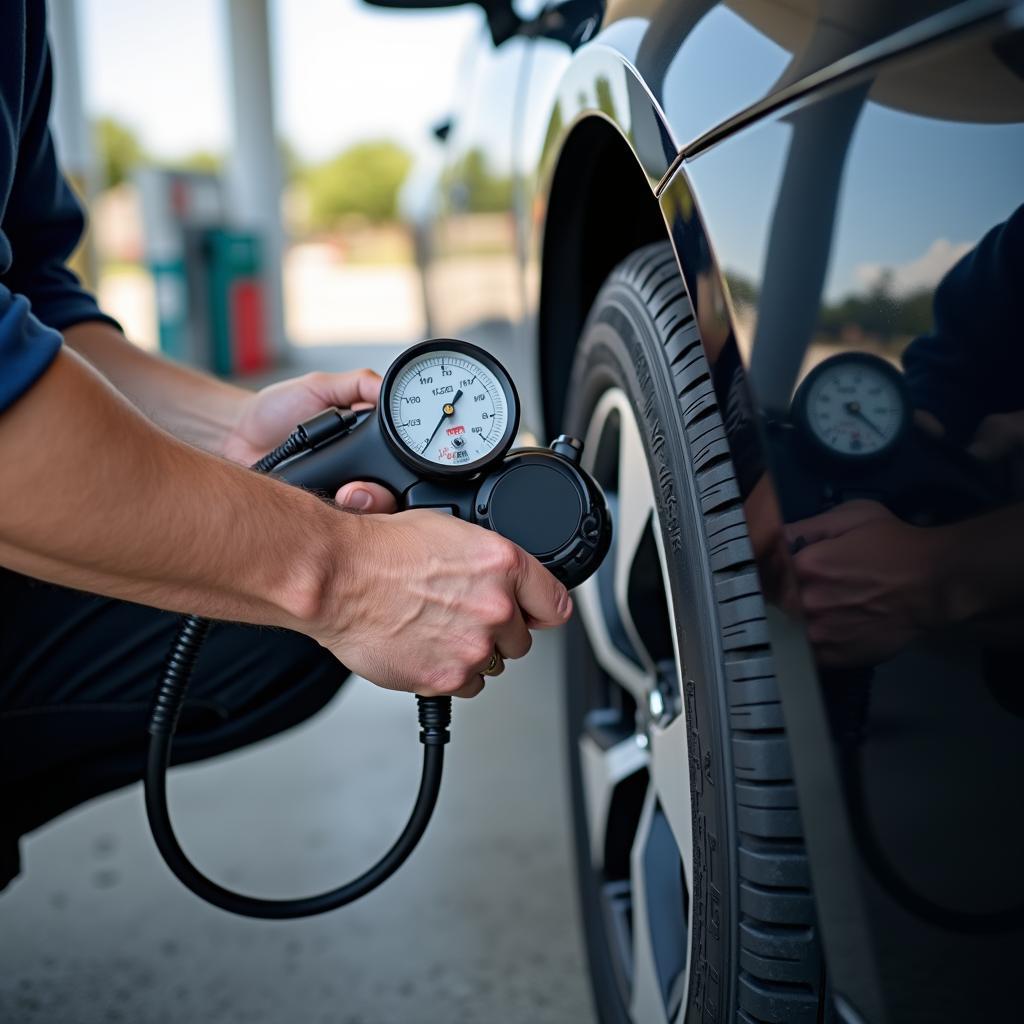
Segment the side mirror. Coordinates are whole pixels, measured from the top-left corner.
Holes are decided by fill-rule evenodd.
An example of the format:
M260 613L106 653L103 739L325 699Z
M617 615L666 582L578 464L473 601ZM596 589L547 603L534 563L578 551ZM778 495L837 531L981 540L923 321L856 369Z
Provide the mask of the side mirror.
M523 23L513 9L512 0L365 0L366 4L392 9L420 10L460 6L468 2L474 2L484 10L494 45L497 46L518 33Z

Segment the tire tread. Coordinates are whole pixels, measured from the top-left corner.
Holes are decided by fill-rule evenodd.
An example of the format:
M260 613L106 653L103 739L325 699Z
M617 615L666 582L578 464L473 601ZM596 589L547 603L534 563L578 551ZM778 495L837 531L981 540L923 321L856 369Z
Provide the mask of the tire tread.
M738 834L738 945L737 1020L755 1024L778 1021L797 1023L818 1021L822 1003L822 959L808 864L778 689L776 684L763 601L726 434L692 308L669 243L657 243L638 250L612 274L606 287L625 286L634 292L649 314L655 300L667 371L675 384L703 513L705 535L725 660L725 680L730 716ZM665 283L675 277L674 290Z

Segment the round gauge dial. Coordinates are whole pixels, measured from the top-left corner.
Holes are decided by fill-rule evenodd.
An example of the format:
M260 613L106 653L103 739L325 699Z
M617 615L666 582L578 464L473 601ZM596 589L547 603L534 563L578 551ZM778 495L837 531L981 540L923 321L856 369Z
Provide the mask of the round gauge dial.
M900 438L909 421L909 406L902 377L896 368L880 358L861 353L835 355L817 366L802 383L794 403L801 425L810 438L831 455L846 459L873 458L888 452Z
M387 373L382 389L381 407L387 435L405 460L439 474L471 473L504 454L516 434L519 414L517 395L505 370L486 352L464 342L448 340L425 343L408 351Z

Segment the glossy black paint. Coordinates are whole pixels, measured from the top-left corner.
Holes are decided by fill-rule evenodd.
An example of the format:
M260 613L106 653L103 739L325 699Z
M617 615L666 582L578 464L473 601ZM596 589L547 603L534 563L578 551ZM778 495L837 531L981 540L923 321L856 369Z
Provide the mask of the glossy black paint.
M1020 31L1011 19L993 18L951 37L895 55L747 125L680 167L714 243L716 267L729 299L705 335L741 352L753 429L736 433L734 447L758 445L763 470L746 499L767 593L780 612L771 619L805 826L829 960L840 991L861 1009L873 1002L834 950L837 933L829 908L837 890L861 903L861 919L846 937L861 946L866 938L879 976L880 1011L895 1020L1000 1019L1016 1002L1014 965L1024 944L1023 824L1014 789L1024 774L1024 707L1019 655L1021 578L1013 569L1024 528L1012 454L992 466L964 452L987 416L1024 410L1024 382L1016 371L1024 329L1014 288L1024 262L1017 233L1004 230L999 254L980 257L987 233L1012 218L1024 199L1024 78L1000 53L1019 51ZM915 426L916 441L882 472L839 488L822 466L809 467L772 432L801 379L823 356L842 351L874 353L905 371L913 405L943 422L945 437ZM880 520L848 531L831 519L835 537L798 549L823 521L804 518L855 498L871 498ZM856 864L842 864L831 839L843 813ZM693 244L684 221L673 217L682 252ZM814 677L799 650L803 646L817 662ZM831 761L828 787L820 779L825 756ZM886 596L887 577L900 597Z
M997 3L706 2L612 3L549 5L548 16L563 12L558 39L541 32L474 54L433 207L422 214L432 251L427 268L432 316L444 332L518 344L537 368L537 392L527 394L528 424L556 416L578 330L604 273L641 243L671 237L711 364L719 367L733 457L746 488L745 510L762 578L830 975L847 1019L936 1021L1009 1020L1018 1013L1017 966L1024 951L1024 816L1019 786L1024 774L1024 525L1021 453L1024 441L1024 253L1024 7ZM904 373L918 422L884 472L851 483L808 461L779 433L799 384L821 359L836 352L872 353ZM482 154L508 191L492 210L465 200L472 153ZM854 525L807 519L853 499L875 503ZM975 441L992 457L1000 431L1006 452L979 462L968 450ZM487 236L487 259L470 258Z

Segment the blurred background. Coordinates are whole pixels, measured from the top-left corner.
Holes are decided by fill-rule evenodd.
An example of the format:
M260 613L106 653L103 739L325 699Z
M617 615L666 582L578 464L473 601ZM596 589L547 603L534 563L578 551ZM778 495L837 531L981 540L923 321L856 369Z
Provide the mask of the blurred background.
M254 385L309 369L385 368L395 353L427 332L413 238L401 214L441 156L433 129L449 116L463 52L483 26L479 8L395 14L347 0L184 0L162 5L124 0L49 0L56 92L51 121L61 161L89 211L90 229L74 265L136 344ZM32 834L22 844L23 872L0 897L0 1020L5 1024L67 1024L301 1020L323 1024L566 1023L591 1019L576 921L560 741L560 638L547 635L478 702L459 703L440 804L424 843L395 879L352 908L307 922L269 923L234 918L195 899L170 876L149 837L139 785L91 802ZM327 710L296 730L214 762L174 770L169 785L172 809L185 847L220 882L266 896L300 895L336 885L362 870L390 845L408 814L418 780L419 749L412 701L354 678ZM472 260L492 259L488 238L508 236L508 181L488 175L484 160L471 160Z
M478 8L421 13L374 10L351 0L305 0L301 3L182 0L168 9L122 0L55 0L50 15L58 75L54 127L61 156L91 212L90 250L80 255L79 269L96 284L102 303L137 343L225 371L256 371L296 347L408 341L424 331L423 308L412 239L400 219L400 199L414 165L428 166L438 145L430 130L449 115L461 53L482 22Z

